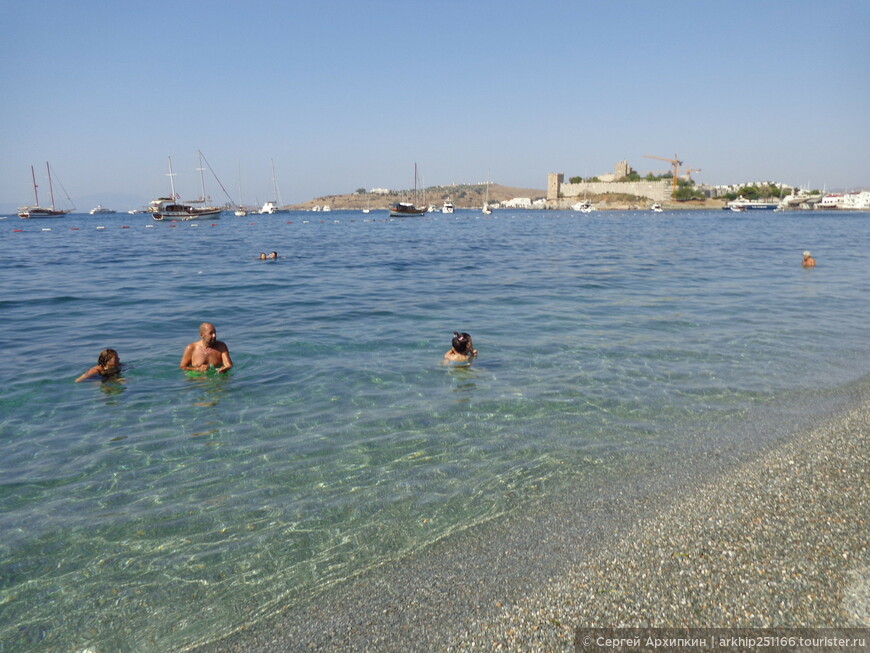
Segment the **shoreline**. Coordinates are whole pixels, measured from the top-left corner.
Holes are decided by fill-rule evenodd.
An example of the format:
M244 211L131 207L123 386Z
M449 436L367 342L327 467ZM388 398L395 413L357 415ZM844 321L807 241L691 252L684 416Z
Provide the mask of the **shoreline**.
M402 561L385 565L335 587L309 605L288 610L214 642L187 649L200 653L341 650L345 651L472 650L572 651L574 627L797 627L870 627L870 551L867 547L870 516L870 398L859 388L858 404L807 425L767 446L730 455L737 442L722 443L722 459L697 451L681 473L664 478L630 480L604 498L583 492L538 510L456 534Z

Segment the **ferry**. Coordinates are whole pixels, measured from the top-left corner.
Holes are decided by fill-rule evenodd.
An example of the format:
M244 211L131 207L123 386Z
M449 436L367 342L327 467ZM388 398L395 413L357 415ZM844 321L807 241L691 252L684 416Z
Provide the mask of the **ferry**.
M749 210L774 210L779 206L779 202L767 202L759 200L748 200L741 196L727 203L723 206L723 210L729 210L739 212Z

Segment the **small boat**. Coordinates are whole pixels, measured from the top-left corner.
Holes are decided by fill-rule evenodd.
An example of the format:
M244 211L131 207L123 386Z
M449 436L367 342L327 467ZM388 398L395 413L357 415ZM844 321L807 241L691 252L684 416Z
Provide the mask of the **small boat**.
M280 208L283 203L278 186L275 171L274 161L272 158L271 164L273 187L273 192L276 199L272 201L267 201L259 211L260 214L278 214L289 213L288 209Z
M488 215L492 213L492 210L489 205L489 197L488 193L489 189L489 182L487 182L485 189L485 197L482 209L482 212L484 215Z
M283 213L289 213L289 210L280 208L276 202L271 201L267 201L259 211L260 214L270 214L268 215Z
M235 208L234 215L237 217L244 217L248 215L247 209L241 204L242 200L241 175L241 167L239 162L239 171L238 173L239 181L238 185L239 189L239 200L240 204Z
M650 208L652 212L659 213L663 212L663 209L660 203L657 202L653 204Z
M399 202L390 206L390 216L395 217L420 216L426 214L426 209L416 207L413 203L403 202Z
M595 210L591 202L585 200L577 203L572 206L572 210L584 213L590 213Z
M57 218L62 217L71 212L70 210L55 209L53 189L50 165L46 161L46 167L48 176L51 204L49 207L43 207L39 205L38 188L35 178L35 173L32 165L31 170L32 180L35 198L35 206L21 207L18 212L18 216L23 219L38 218Z
M454 213L455 205L449 200L444 201L441 212L445 214L450 214Z
M98 206L93 209L89 212L91 215L104 214L114 214L118 213L114 210L105 208L98 204Z

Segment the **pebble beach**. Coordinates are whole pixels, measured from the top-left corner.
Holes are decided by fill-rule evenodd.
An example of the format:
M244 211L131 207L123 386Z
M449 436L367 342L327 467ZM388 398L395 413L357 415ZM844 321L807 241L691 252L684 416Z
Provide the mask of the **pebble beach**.
M619 496L597 505L571 505L493 529L483 541L464 533L465 544L438 549L389 572L374 573L301 612L291 613L198 650L205 651L573 651L575 627L838 628L870 627L870 551L868 545L870 446L870 404L863 397L859 406L790 437L757 456L716 474L704 469L705 483L691 482L691 474L636 495L630 486Z

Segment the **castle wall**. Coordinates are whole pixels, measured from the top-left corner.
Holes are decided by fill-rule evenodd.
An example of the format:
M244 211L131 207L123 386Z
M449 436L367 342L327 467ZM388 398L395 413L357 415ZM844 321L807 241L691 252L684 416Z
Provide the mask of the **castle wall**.
M672 185L671 180L625 182L589 182L570 184L562 183L563 175L559 173L548 174L547 199L556 201L561 198L574 198L581 197L585 194L597 195L607 193L621 193L634 195L647 198L653 201L665 201L671 199Z

